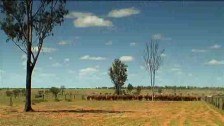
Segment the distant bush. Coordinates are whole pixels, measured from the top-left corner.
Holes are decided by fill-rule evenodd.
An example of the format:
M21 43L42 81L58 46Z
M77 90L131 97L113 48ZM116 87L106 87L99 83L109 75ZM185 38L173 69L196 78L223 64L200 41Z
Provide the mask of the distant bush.
M60 89L56 87L51 87L50 89L50 93L51 91L54 96L55 96L55 100L58 101L58 96L57 98L59 91L60 93Z
M162 92L162 88L159 88L158 90L158 94L159 92L161 95Z
M141 87L139 86L137 86L136 91L137 94L139 95L141 92Z
M15 89L12 91L15 98L17 98L18 97L20 93L20 89Z
M13 106L12 95L13 97L13 92L8 90L6 92L6 96L10 97L9 98L9 106Z
M130 93L133 89L134 87L129 83L127 87L128 92Z
M13 94L13 92L8 90L6 92L6 96L11 97Z

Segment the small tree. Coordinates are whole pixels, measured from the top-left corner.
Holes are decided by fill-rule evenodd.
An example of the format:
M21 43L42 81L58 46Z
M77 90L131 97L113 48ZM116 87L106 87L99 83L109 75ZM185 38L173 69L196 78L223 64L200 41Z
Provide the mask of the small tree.
M61 88L61 93L63 96L65 89L66 89L64 85L63 85L59 88Z
M136 94L138 94L138 96L141 92L141 87L139 86L137 86L136 90Z
M15 98L17 98L19 96L20 92L20 90L19 89L15 89L12 91Z
M127 89L129 92L129 93L133 90L133 86L129 83L127 87Z
M55 97L55 100L58 100L58 96L57 98L59 91L60 93L60 89L56 87L51 87L50 89L50 93L51 91L52 93Z
M127 79L127 65L123 63L123 62L118 59L115 59L113 63L112 62L112 66L109 69L109 75L111 79L115 86L115 92L117 95L121 95L122 94L121 89L121 88L124 84Z
M145 51L143 56L145 64L145 68L148 73L149 73L151 82L152 96L152 102L154 99L154 94L155 78L156 72L159 68L161 64L162 60L162 58L161 57L165 50L159 51L159 45L158 40L154 39L152 39L151 42L147 43L146 42L146 46Z
M13 92L8 90L6 92L6 96L10 97L9 98L9 105L12 106L13 104L12 100Z

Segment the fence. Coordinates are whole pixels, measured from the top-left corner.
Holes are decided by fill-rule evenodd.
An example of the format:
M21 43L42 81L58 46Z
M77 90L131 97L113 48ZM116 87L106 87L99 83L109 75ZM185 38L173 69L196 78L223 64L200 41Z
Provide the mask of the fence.
M217 95L213 96L206 96L201 99L208 103L213 105L222 110L224 110L224 95Z

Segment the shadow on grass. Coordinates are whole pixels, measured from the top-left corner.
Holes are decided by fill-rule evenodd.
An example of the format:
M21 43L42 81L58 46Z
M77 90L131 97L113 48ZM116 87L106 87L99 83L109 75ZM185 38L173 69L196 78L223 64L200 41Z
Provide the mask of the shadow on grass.
M47 112L45 113L49 112L53 112L58 113L62 112L69 113L120 113L131 112L133 111L120 111L106 110L87 110L80 109L76 110L46 110L40 111L42 110L38 111L33 111L36 112L42 112L44 113Z

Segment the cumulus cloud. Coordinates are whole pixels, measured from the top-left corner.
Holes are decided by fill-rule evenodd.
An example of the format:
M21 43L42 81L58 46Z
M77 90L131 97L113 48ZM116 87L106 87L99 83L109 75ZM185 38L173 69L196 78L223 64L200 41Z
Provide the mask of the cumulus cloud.
M22 63L22 67L23 65L25 70L26 66L25 68L26 65L26 58L27 58L26 54L23 54L21 57Z
M118 18L127 17L133 15L141 13L139 12L141 11L133 7L131 8L117 9L113 10L108 13L108 17Z
M166 57L166 55L167 54L163 53L162 52L161 57Z
M42 47L41 52L47 53L51 53L56 51L58 49L47 47ZM38 47L36 46L32 48L32 50L35 54L38 50Z
M70 42L62 40L63 41L57 42L59 43L57 44L62 46L72 44Z
M209 47L212 49L219 49L223 46L216 44Z
M202 53L207 52L207 50L201 49L192 49L191 52L196 53Z
M97 61L106 60L106 58L104 57L95 56L97 57L94 56L86 55L84 56L83 56L79 59L84 60L93 60Z
M134 42L130 43L130 46L136 46L136 44L137 43Z
M97 16L91 13L74 12L69 13L66 17L67 18L69 18L74 19L74 23L73 21L75 27L85 28L86 27L108 27L113 26L113 23L109 20L107 20L103 18Z
M57 76L53 73L39 73L38 75L42 77L54 77Z
M109 41L104 44L108 46L113 44L113 42L111 41Z
M53 62L52 67L61 67L63 65L61 63L57 62L55 63L54 64Z
M156 34L155 34L151 37L156 40L161 40L162 38L162 34L158 33Z
M64 61L64 63L66 63L70 62L70 59L69 58L65 58Z
M52 60L53 58L54 57L49 57L49 60Z
M131 56L124 56L120 57L120 60L124 62L130 62L134 60L135 59Z
M82 77L87 75L91 75L98 72L99 71L98 67L99 69L99 66L94 66L96 67L90 67L84 68L79 70L79 76Z
M77 72L74 70L68 70L68 73L71 74L75 74Z
M171 68L171 71L181 71L181 69L179 68Z
M152 39L155 40L171 40L171 38L167 37L166 37L160 33L155 33L157 34L152 35Z
M209 65L224 65L224 61L222 60L223 61L219 61L217 60L213 59L204 64Z
M141 65L140 68L140 69L144 70L145 68L145 67Z
M5 71L1 69L0 68L0 73L5 73Z

